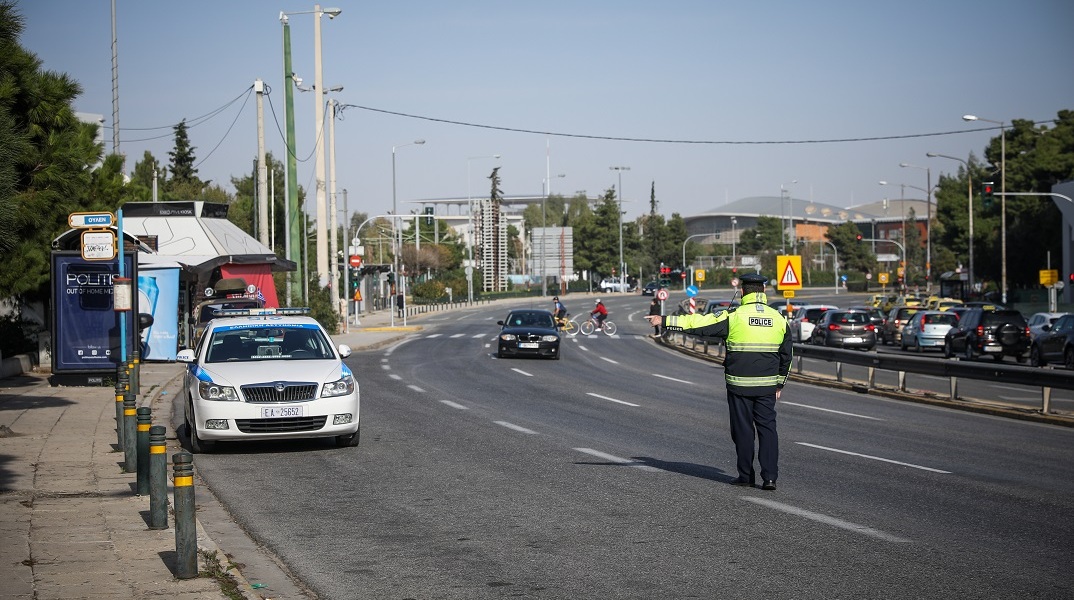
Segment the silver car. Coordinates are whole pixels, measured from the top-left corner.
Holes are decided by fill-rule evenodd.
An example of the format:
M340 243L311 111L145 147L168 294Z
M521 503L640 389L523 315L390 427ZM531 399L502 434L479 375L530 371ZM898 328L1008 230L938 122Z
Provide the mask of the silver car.
M928 348L943 349L946 333L958 324L958 315L946 311L930 310L915 312L902 330L900 345L903 350L913 347L919 353Z

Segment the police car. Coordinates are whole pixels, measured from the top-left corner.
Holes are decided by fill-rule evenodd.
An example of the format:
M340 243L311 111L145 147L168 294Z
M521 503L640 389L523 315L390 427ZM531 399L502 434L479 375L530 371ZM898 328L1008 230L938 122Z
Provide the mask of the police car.
M239 441L331 437L340 446L356 446L359 441L359 387L352 372L342 360L352 353L346 344L334 347L328 334L309 314L308 307L215 310L217 317L208 323L195 348L180 350L176 360L187 364L184 381L185 422L191 450L196 453L210 451L216 441Z

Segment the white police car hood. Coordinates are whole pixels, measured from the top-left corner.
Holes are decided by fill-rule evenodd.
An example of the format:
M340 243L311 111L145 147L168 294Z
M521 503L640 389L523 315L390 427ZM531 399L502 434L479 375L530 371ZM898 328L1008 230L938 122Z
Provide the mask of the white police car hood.
M235 361L223 363L209 363L196 367L195 376L198 380L224 385L238 387L249 385L280 382L297 383L315 383L320 384L334 382L348 375L353 376L351 370L338 359L326 359L322 360L283 360Z

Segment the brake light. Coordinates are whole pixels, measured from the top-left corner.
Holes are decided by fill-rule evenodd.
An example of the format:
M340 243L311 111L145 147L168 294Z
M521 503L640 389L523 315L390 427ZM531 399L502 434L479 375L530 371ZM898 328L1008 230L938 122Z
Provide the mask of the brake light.
M976 334L979 338L984 336L984 327L979 325L976 329Z
M804 323L808 323L811 321L808 318L804 317L802 319L803 324Z
M835 324L829 324L828 327L828 329L833 331L841 328L839 325Z
M875 331L875 326L871 324L867 324L865 327L865 330L868 331Z

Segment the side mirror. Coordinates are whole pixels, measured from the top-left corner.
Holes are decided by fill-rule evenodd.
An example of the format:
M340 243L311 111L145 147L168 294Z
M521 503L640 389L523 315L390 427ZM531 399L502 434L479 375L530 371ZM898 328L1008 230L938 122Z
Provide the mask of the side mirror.
M183 349L178 352L176 358L176 362L190 363L194 362L195 358L195 351L191 349Z
M342 358L347 358L352 354L352 350L349 346L344 344L340 344L337 349L339 353Z

